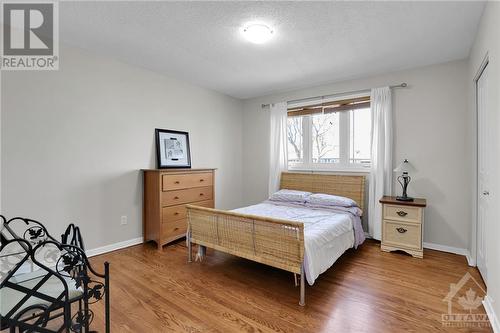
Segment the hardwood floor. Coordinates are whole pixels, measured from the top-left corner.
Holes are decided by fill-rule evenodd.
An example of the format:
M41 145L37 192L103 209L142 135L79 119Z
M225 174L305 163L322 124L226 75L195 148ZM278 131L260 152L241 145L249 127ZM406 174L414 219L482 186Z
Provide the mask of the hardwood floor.
M357 250L349 250L311 286L306 286L306 307L298 306L299 288L294 287L293 274L208 249L205 261L188 264L185 245L182 241L159 252L152 243L137 246L92 258L93 263L102 263L105 259L111 263L111 332L330 332L491 332L490 328L471 328L443 327L442 315L448 312L448 304L443 301L450 289L450 283L457 283L468 271L473 278L462 289L480 290L484 285L476 269L468 267L464 257L426 249L423 260L399 253L381 253L379 242L367 241ZM102 333L102 307L94 305L96 316L93 327ZM470 313L485 313L482 305ZM464 295L466 290L460 290L457 296ZM461 309L455 299L454 307ZM474 278L481 286L474 286Z

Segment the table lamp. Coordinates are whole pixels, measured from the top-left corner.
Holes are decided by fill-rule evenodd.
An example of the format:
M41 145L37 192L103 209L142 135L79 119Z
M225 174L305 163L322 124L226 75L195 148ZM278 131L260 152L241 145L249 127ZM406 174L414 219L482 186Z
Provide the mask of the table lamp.
M397 195L396 200L403 201L410 201L410 202L414 200L413 198L407 196L407 187L410 181L411 181L411 176L410 178L409 173L414 172L415 170L412 165L411 165L407 159L405 159L399 166L394 169L394 172L402 173L403 174L397 177L397 181L401 184L403 193L402 192L402 196L398 196Z

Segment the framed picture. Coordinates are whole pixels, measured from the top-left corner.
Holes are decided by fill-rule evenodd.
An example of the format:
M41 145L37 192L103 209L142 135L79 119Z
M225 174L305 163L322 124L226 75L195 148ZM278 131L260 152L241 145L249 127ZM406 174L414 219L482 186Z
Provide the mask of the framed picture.
M161 129L155 129L156 140L157 162L159 169L164 168L191 168L190 148L189 141L189 134L185 132Z

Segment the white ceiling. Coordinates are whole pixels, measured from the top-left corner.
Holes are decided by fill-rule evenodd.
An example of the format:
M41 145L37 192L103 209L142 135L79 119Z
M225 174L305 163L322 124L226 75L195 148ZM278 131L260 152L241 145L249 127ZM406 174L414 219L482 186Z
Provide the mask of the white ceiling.
M483 2L60 2L60 37L63 42L117 58L123 61L162 73L239 98L248 98L285 90L294 89L397 70L466 58L469 53L484 6ZM265 22L275 28L275 39L264 45L251 44L241 37L239 30L244 23L257 20Z

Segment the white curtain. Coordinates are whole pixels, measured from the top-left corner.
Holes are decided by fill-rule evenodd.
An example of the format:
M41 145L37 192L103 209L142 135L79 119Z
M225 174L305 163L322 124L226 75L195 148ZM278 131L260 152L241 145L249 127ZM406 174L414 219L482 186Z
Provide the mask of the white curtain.
M369 203L368 207L369 211L368 221L369 233L372 238L379 240L381 239L381 229L382 209L379 200L384 195L391 195L392 191L392 105L391 91L389 87L375 88L371 90L371 111L372 115L371 148L371 165L369 191Z
M269 177L269 184L268 191L270 195L279 190L281 172L287 170L288 157L287 154L287 102L281 102L270 105L270 154Z

